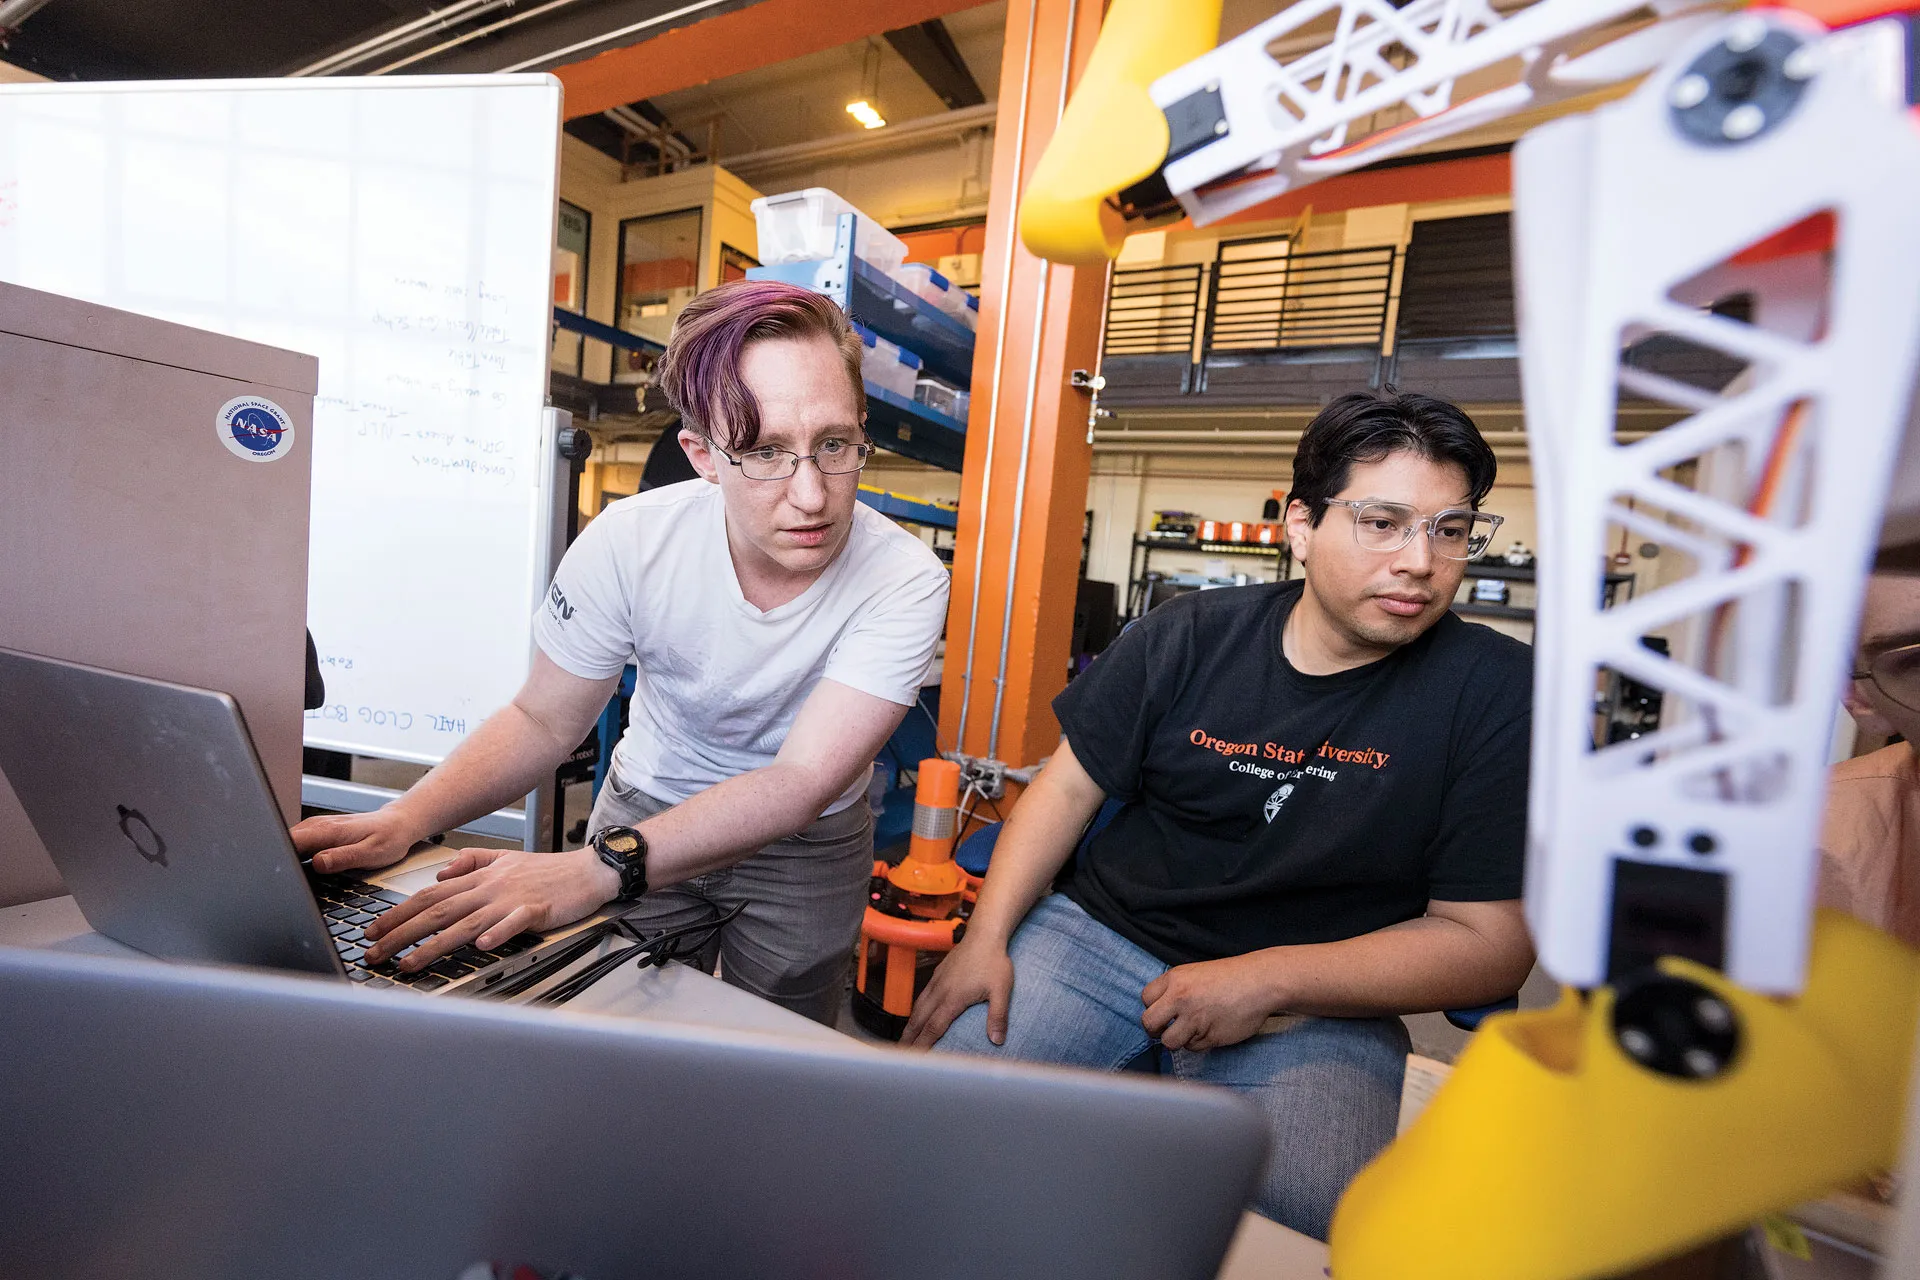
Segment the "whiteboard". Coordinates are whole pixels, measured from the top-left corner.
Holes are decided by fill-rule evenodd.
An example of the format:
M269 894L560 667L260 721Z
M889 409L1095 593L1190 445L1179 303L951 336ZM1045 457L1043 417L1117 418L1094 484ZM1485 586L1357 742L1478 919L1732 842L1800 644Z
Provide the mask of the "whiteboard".
M541 445L549 344L561 91L554 77L528 75L0 86L0 279L318 356L320 390L314 406L309 618L327 684L327 706L307 716L308 745L434 764L516 691L531 666L533 614L546 587L555 472Z

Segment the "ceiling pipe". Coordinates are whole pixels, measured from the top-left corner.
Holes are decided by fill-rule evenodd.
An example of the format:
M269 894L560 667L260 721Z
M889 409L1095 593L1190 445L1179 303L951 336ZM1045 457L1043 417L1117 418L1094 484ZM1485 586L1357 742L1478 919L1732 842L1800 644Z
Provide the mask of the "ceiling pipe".
M792 144L729 156L725 162L728 169L735 172L757 169L764 171L844 155L916 145L981 128L992 128L997 114L997 104L987 103L845 136Z
M292 78L331 74L432 34L435 28L445 29L455 23L510 4L514 0L457 0L420 18L389 29L356 45L327 56L290 73Z
M671 124L655 125L629 106L623 105L606 110L602 114L631 135L634 139L660 148L668 158L677 162L686 162L693 154L692 148L677 137Z
M476 39L572 5L577 0L549 0L549 2L475 29L375 69L371 74L380 75L398 70L462 46Z
M564 61L576 54L648 29L672 22L676 19L736 0L696 0L696 2L652 17L499 69L503 73L521 72ZM554 0L550 4L528 12L524 17L531 18L547 10L572 2L572 0ZM520 19L508 19L486 30L508 25Z

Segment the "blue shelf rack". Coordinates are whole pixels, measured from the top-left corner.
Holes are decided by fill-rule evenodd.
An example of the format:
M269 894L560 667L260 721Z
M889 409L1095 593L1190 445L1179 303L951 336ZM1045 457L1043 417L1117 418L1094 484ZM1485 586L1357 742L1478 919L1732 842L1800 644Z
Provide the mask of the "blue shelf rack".
M906 398L892 391L867 382L868 412L866 430L874 443L890 451L951 471L961 471L964 454L966 426L963 422L932 410L927 405Z
M970 385L976 333L853 254L856 215L842 214L837 223L834 253L826 258L749 269L748 278L778 280L814 290L834 300L857 322L921 358L926 373L962 387ZM869 433L881 447L951 471L961 470L966 425L910 399L868 384Z
M918 524L939 529L956 530L958 521L958 513L956 508L868 486L861 485L856 496L859 501L889 517L902 522Z

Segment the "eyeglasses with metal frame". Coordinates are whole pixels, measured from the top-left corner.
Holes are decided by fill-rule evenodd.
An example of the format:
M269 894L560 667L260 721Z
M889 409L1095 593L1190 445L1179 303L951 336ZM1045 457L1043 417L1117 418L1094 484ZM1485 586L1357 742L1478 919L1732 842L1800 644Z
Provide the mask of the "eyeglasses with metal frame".
M711 446L714 452L740 469L743 476L751 480L768 481L787 479L797 473L800 462L810 459L824 476L855 473L863 469L876 446L863 440L858 442L831 437L820 443L812 454L800 455L790 450L769 446L756 447L735 458L715 444Z
M1328 498L1322 500L1326 506L1339 506L1352 509L1354 540L1362 549L1375 552L1392 552L1407 546L1419 532L1426 532L1436 555L1453 560L1471 560L1484 552L1505 517L1464 508L1446 510L1424 518L1411 506L1383 501Z
M1851 678L1856 681L1869 681L1879 693L1895 704L1908 710L1920 711L1920 642L1887 649L1868 657L1864 666L1852 672Z

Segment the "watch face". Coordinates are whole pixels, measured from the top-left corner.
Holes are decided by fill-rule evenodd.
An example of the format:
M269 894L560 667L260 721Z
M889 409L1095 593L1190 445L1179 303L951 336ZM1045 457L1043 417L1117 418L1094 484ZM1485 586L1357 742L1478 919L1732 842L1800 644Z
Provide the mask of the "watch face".
M604 848L613 853L624 856L637 852L641 847L640 837L635 832L625 828L618 828L602 833L601 842Z

